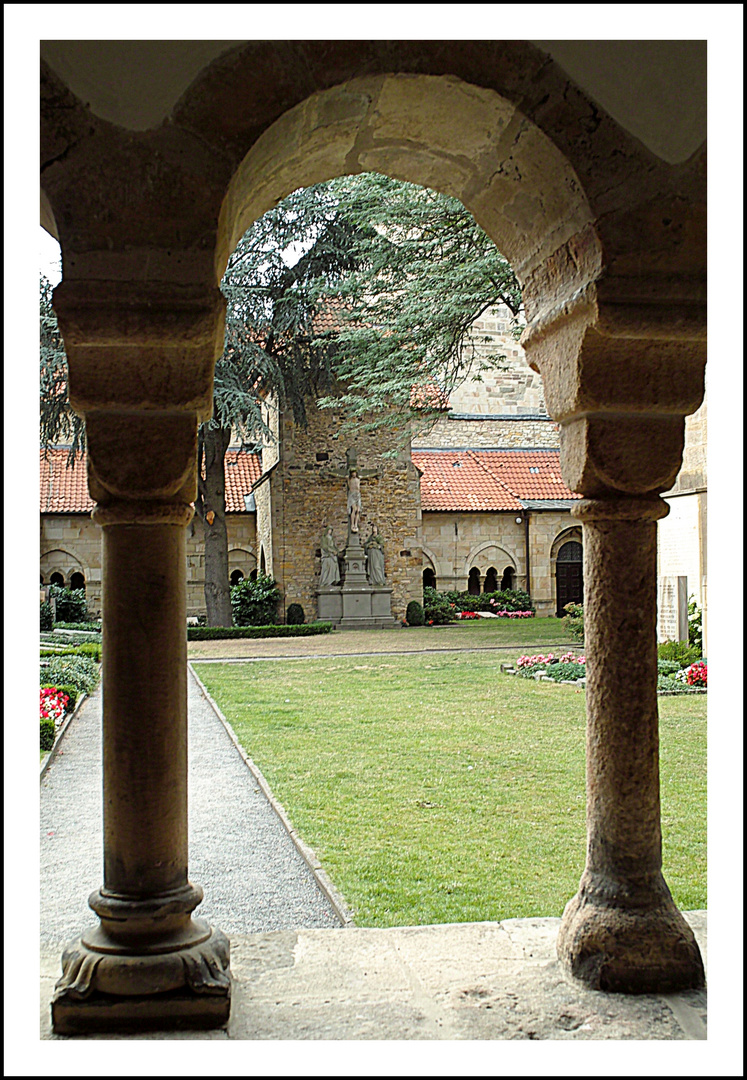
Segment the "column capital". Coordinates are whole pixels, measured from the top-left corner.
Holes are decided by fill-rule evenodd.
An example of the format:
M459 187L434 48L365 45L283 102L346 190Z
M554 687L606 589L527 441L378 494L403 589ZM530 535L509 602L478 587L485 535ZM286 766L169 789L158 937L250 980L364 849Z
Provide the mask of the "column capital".
M212 415L213 367L224 346L225 300L217 286L166 283L99 280L64 280L54 291L53 300L68 357L70 403L82 415L103 410L193 411L201 421Z
M197 416L193 413L166 413L98 410L87 414L88 480L90 495L98 504L93 517L99 525L128 524L189 524L193 511L191 504L197 495Z
M684 443L684 418L700 406L704 392L705 342L705 307L693 283L667 280L651 282L651 294L646 294L646 281L599 282L586 285L570 298L538 315L522 338L530 365L542 375L548 412L560 425L561 466L565 482L574 490L592 499L621 495L637 497L669 490L681 466Z

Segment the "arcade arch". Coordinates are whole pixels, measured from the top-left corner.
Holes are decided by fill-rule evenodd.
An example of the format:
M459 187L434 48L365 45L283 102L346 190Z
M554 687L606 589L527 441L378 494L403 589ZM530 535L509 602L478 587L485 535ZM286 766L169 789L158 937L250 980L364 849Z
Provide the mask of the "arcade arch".
M68 952L52 1010L57 1031L86 1029L88 988L119 986L118 973L129 964L128 926L147 920L150 937L138 955L137 976L146 995L162 987L164 965L196 950L201 960L179 977L202 1004L204 1023L223 1024L229 1009L228 949L218 930L206 938L190 916L200 897L186 877L186 700L183 689L184 528L192 513L196 424L210 414L213 363L222 342L220 279L230 251L249 223L295 187L370 169L458 196L513 265L523 288L528 324L523 341L531 366L542 373L548 410L560 425L563 479L584 498L572 511L586 530L588 612L588 856L582 880L563 917L557 951L569 971L594 987L627 991L673 991L703 984L703 966L692 932L675 907L661 873L655 630L655 521L667 511L658 494L671 486L681 463L684 419L702 400L705 310L704 177L701 158L673 168L651 154L594 104L539 50L519 42L343 42L252 42L212 62L181 97L167 124L135 134L96 118L45 68L42 152L45 206L60 230L64 277L53 298L68 351L71 403L87 418L90 486L105 546L104 617L111 662L104 671L105 730L119 752L105 755L108 828L104 888L90 902L112 937L106 953L79 942ZM131 640L146 634L148 651L175 660L149 674L132 671ZM145 572L168 579L156 616L141 607ZM142 774L144 796L134 808L121 779ZM614 613L629 604L639 615L623 635ZM212 993L198 995L191 970L210 971ZM171 733L159 758L146 737L155 728ZM132 724L132 686L142 702L141 723ZM631 687L627 670L633 657L641 678ZM625 722L633 709L638 719L633 732ZM106 348L107 365L94 362Z

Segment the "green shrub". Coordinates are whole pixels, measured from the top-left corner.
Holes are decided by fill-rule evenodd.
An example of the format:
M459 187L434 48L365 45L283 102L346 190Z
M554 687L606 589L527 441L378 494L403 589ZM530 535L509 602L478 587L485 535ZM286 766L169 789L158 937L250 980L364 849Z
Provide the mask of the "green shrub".
M239 626L230 628L218 627L188 627L187 636L189 641L232 639L282 637L309 636L329 633L332 629L332 622L316 622L308 624L295 625Z
M425 621L424 607L417 601L413 600L408 603L405 616L406 622L409 626L423 626Z
M667 660L659 659L657 663L658 674L664 676L670 676L680 669L680 663L674 660Z
M238 627L273 625L277 617L277 608L281 593L274 580L260 571L255 580L245 578L231 588L231 603L234 625Z
M291 603L287 610L286 619L286 623L290 625L301 625L305 623L305 613L302 605L295 603Z
M688 604L688 630L689 644L697 648L702 654L702 611L698 606L694 596L690 596Z
M57 629L61 629L74 630L88 632L101 632L101 622L65 622L57 621L55 625Z
M687 667L702 657L700 647L683 642L666 641L658 645L658 658L661 660L677 661L681 668Z
M49 659L40 672L40 684L52 684L59 686L66 684L73 685L77 691L89 693L94 689L98 682L100 674L99 665L91 658L87 656L68 656L59 657L55 656Z
M52 631L54 623L53 622L52 607L50 602L41 602L40 607L40 631Z
M546 675L556 681L567 680L577 680L586 677L586 665L572 662L560 662L556 661L547 665L545 669Z
M492 612L501 610L510 611L535 611L535 607L528 593L522 590L506 590L474 595L465 590L461 592L452 590L440 594L446 601L455 605L456 611Z
M86 622L87 612L86 595L83 589L74 590L56 585L50 585L50 599L54 597L56 604L55 620L67 622Z
M51 688L68 695L68 702L66 708L66 712L72 712L75 706L79 692L76 686L71 684L63 685L57 683L51 684L45 683L41 683L40 689L44 689Z
M86 642L79 644L72 644L66 647L51 649L40 649L40 657L59 656L88 656L99 662L101 658L101 644L93 642Z
M567 613L562 619L563 625L573 639L580 642L584 642L584 623L583 606L575 603L569 603L562 609Z
M55 726L54 721L50 718L41 717L40 720L40 749L43 751L50 751L54 743L55 733Z
M457 620L455 603L448 600L444 594L429 586L424 586L424 617L426 625L441 625L451 623Z

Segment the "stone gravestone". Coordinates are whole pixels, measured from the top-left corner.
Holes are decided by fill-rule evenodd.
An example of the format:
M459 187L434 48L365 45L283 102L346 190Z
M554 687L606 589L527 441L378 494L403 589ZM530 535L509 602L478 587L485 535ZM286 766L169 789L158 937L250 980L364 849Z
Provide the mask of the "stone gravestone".
M657 637L658 642L669 641L689 641L687 576L666 576L659 579L658 594Z

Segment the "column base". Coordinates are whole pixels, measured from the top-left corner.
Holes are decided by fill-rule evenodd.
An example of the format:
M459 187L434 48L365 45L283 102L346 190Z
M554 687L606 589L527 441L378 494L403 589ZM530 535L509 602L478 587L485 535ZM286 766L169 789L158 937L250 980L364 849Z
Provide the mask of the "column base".
M680 992L705 986L705 973L699 949L692 930L671 899L650 907L624 908L590 895L583 885L577 895L566 905L557 942L558 958L568 973L591 989L632 994Z
M206 1030L224 1027L228 1022L230 1014L230 990L225 996L201 995L184 991L127 997L106 994L94 991L85 1000L59 999L52 1002L52 1024L54 1032L61 1035L79 1035L95 1033L137 1033L149 1031Z
M52 1027L57 1034L75 1034L89 1032L221 1027L229 1020L231 981L229 964L230 946L224 934L199 920L190 920L191 937L197 930L199 941L163 943L139 950L136 945L126 948L102 940L93 945L80 938L65 950L62 957L63 974L56 986L52 1003ZM97 928L96 938L104 937Z

